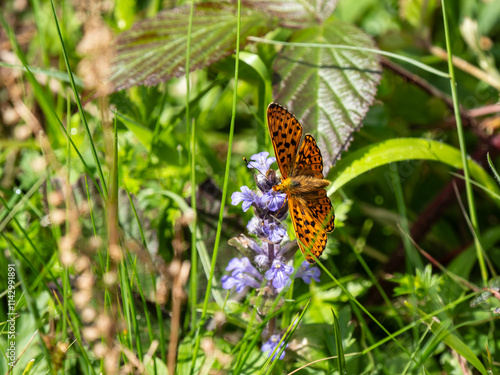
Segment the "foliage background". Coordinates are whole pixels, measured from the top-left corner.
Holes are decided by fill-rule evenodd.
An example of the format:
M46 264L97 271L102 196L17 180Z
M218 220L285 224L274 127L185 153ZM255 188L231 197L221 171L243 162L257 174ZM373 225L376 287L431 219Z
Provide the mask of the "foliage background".
M243 1L237 85L235 80L237 4L196 3L174 4L155 1L82 2L14 1L4 3L0 39L1 176L1 291L7 290L6 265L16 264L16 340L18 361L11 373L167 373L231 373L288 372L318 360L298 373L358 373L482 373L498 371L498 300L482 287L498 286L499 250L498 185L494 179L500 145L498 118L500 7L498 1L447 1L444 17L440 2L431 0L307 2ZM300 312L300 325L289 339L286 357L269 368L260 349L269 317L256 315L251 298L222 290L219 281L229 260L238 253L226 241L243 232L251 214L229 204L228 196L242 185L253 186L253 177L241 159L270 148L264 109L272 99L290 108L317 138L328 165L350 144L327 176L338 222L321 262L324 267L320 284L294 284L285 296L286 302L276 315L277 328L283 332ZM454 108L446 55L444 20L448 21L459 108ZM394 58L372 52L313 47L313 42L375 48L398 55ZM6 355L8 318L6 291L0 306L0 347ZM464 181L459 172L467 155L472 181ZM464 127L462 143L454 111L458 112ZM1 356L0 369L9 372L7 356ZM303 42L308 46L284 46L282 42ZM475 294L486 301L470 306ZM281 42L274 46L250 37ZM339 330L335 331L332 311L337 315ZM332 357L338 354L346 360L345 366Z

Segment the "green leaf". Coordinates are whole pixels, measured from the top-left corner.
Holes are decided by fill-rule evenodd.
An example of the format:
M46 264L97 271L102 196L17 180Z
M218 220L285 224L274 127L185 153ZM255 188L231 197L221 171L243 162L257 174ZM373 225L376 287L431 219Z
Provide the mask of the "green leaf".
M114 13L117 25L122 30L128 29L131 25L134 19L136 12L136 5L137 5L135 0L121 0L117 1Z
M400 16L410 24L414 27L418 27L422 25L427 25L429 24L436 9L437 5L435 0L400 0Z
M337 358L339 370L340 374L346 374L346 366L343 347L342 338L339 322L335 313L333 309L331 309L331 310L333 317L333 324L336 346Z
M131 29L118 36L116 57L113 62L110 79L115 90L121 90L137 85L154 85L185 74L185 59L187 44L189 7L183 6L159 13L153 18L143 20L134 24ZM237 19L235 5L208 3L195 5L191 37L191 50L190 63L191 71L205 67L232 53L235 48ZM247 9L242 11L241 20L241 40L243 45L247 43L247 36L262 35L272 29L275 23L270 17L256 11Z
M487 371L481 362L469 347L458 336L447 329L447 323L441 323L434 319L429 318L425 320L429 327L436 336L434 338L436 342L442 342L463 357L472 365L482 374L485 375L489 373ZM418 311L421 315L425 315L422 311Z
M123 114L117 111L116 114L119 119L137 138L145 147L150 147L153 138L153 134L151 130L138 123L132 119Z
M490 157L489 153L488 152L487 157L488 163L498 183L500 184L500 176L494 166Z
M479 30L482 35L488 35L496 30L498 31L498 20L500 16L500 2L496 1L492 1L490 2L486 2L480 6L480 10L477 18Z
M146 373L151 374L168 374L168 370L166 366L161 360L160 358L156 357L157 356L152 357L148 354L146 354L144 360L145 367L147 371ZM155 363L156 365L156 372L155 369Z
M297 117L307 131L315 135L323 156L326 172L339 157L341 152L347 148L354 132L361 128L361 122L373 101L381 75L381 68L377 57L372 53L356 50L304 47L306 48L286 47L275 61L274 69L279 78L274 90L275 101L287 106L290 111ZM330 19L322 25L295 32L290 42L297 42L338 44L368 48L375 48L374 42L367 34L350 24Z
M307 0L303 1L291 0L252 0L250 1L245 1L245 5L265 12L266 14L270 14L279 18L281 25L292 27L303 27L303 24L307 22L322 22L330 17L336 7L338 0Z
M29 375L31 372L35 363L35 359L31 359L28 363L23 372L23 375Z
M363 148L351 153L339 161L327 178L333 182L328 191L329 195L339 189L345 184L363 173L377 167L393 162L419 159L424 160L431 160L438 161L458 169L462 169L461 155L459 150L447 144L431 140L415 138L399 138L380 142ZM500 188L484 169L472 160L468 160L471 175L477 181L496 194L500 194Z

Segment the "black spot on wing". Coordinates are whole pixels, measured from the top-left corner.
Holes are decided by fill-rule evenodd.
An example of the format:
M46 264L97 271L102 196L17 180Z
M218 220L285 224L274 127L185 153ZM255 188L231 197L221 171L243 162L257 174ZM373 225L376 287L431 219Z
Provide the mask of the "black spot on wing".
M311 134L306 134L306 135L297 156L295 163L294 175L298 174L307 175L313 176L317 178L323 178L323 160L319 149L314 138Z
M302 137L302 127L295 117L290 112L280 105L272 102L268 107L267 113L268 125L275 153L281 173L284 178L287 178L291 170L293 170L301 137Z

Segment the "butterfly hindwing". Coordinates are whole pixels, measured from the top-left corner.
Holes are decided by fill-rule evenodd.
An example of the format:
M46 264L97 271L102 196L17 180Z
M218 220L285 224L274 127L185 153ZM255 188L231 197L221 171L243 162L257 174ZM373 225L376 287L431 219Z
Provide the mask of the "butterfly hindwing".
M322 253L326 246L327 240L327 234L325 229L321 225L318 219L312 213L309 209L308 204L305 200L293 196L288 199L289 210L299 246L305 257L309 263L315 263L316 260L308 253L308 251L315 255L317 259Z
M313 215L313 216L317 217L320 222L321 227L328 233L333 231L335 227L334 225L335 217L333 210L332 204L330 199L327 195L325 189L318 190L318 196L307 200L307 202L309 209Z
M306 134L306 135L297 156L294 167L293 175L306 175L313 176L320 179L324 179L323 172L323 161L321 153L314 138L311 134Z
M272 103L268 106L267 113L268 125L275 154L280 171L283 178L287 178L295 163L296 157L303 131L302 127L295 117L287 110L278 104Z

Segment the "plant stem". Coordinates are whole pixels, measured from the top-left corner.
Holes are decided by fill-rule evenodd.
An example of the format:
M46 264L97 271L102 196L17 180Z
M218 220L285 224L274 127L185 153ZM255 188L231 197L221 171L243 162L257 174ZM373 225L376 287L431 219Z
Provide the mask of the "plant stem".
M195 123L194 118L191 126L190 121L190 49L192 28L192 24L194 8L194 0L191 3L188 27L188 32L186 54L186 128L190 136L190 173L191 195L191 208L193 211L193 219L191 231L191 266L189 292L189 300L191 307L191 330L195 331L197 298L197 282L198 278L197 271L197 246L196 248L197 239L196 235L197 229L197 218L195 164L196 159L195 140Z
M235 58L235 66L234 85L232 109L232 114L229 135L227 157L222 196L216 235L212 257L211 268L206 290L200 321L195 335L196 339L195 346L193 352L190 373L193 374L195 368L196 360L200 345L201 340L201 336L200 332L205 322L208 306L209 298L211 291L220 241L226 200L228 187L232 152L232 145L235 125L236 105L238 96L237 91L238 85L239 63L240 38L241 22L241 0L238 0L237 19L236 51Z
M467 160L467 156L462 123L459 108L458 100L452 55L446 11L446 0L442 0L442 4L443 20L445 35L450 82L452 98L454 106L454 110L456 121L458 139L461 152L464 175L465 181L466 193L469 209L469 213L472 225L475 232L474 241L484 286L487 286L488 275L483 255L481 249L479 234L477 217L473 193L469 175L469 170Z

